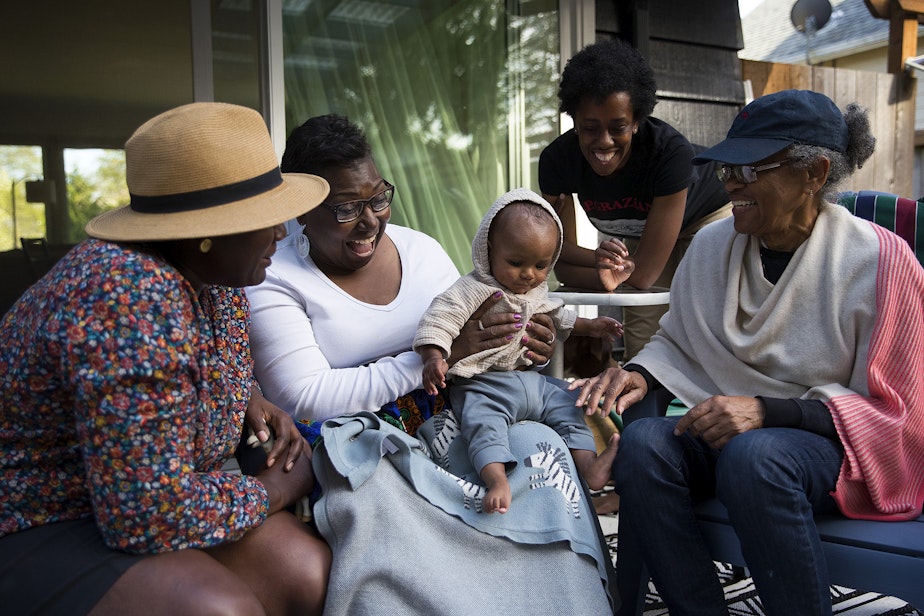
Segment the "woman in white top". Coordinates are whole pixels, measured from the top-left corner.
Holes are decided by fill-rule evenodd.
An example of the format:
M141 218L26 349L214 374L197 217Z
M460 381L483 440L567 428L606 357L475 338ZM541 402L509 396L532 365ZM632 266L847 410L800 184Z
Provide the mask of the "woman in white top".
M318 421L347 413L377 410L383 405L421 387L421 361L411 347L418 322L431 300L459 277L458 270L438 242L423 233L395 225L388 225L395 188L380 175L361 130L341 116L329 115L310 119L290 135L282 162L282 169L312 169L330 182L331 194L323 205L289 226L290 237L281 242L263 284L247 290L253 313L252 345L257 377L265 395L300 420ZM453 345L453 358L505 344L509 336L520 335L536 364L546 363L552 352L551 320L542 316L526 325L513 313L485 316L480 330L476 322L485 310L478 311Z
M442 395L430 396L422 389L422 362L411 347L418 322L433 297L459 278L458 271L438 242L419 232L388 224L395 188L380 175L362 131L342 116L331 115L309 119L288 138L282 169L312 170L330 183L329 199L289 228L295 232L281 243L263 284L248 289L253 318L251 337L256 376L266 398L290 412L315 448L313 462L323 494L313 507L315 523L334 553L325 614L472 613L489 605L497 612L612 614L609 590L612 565L566 446L552 429L531 421L510 427L510 445L525 462L510 477L511 490L525 502L521 512L499 516L482 512L484 488L469 462L455 420ZM449 362L520 338L535 365L548 362L554 339L551 319L543 314L528 322L519 313L484 314L501 296L487 300L455 338Z

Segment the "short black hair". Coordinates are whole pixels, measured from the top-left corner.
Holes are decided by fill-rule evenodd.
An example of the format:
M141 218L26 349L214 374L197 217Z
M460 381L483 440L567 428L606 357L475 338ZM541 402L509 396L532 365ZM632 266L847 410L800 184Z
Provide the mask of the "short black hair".
M607 39L587 46L577 53L568 61L562 74L558 94L560 102L559 110L573 118L580 101L589 98L599 103L617 91L629 94L635 120L642 121L651 115L657 102L656 92L657 88L653 72L646 59L634 48L620 39Z
M370 155L372 151L363 131L346 117L338 114L329 114L310 118L292 132L287 140L281 164L281 171L323 175L324 169L348 167Z

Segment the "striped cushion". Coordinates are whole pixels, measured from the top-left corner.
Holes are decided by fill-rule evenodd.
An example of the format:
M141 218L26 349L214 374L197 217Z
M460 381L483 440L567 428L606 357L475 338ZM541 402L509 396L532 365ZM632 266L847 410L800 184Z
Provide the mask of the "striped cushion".
M905 240L909 244L919 261L924 265L924 206L922 202L887 193L864 190L857 192L844 192L839 197L837 202L846 207L855 215L875 223L894 232Z

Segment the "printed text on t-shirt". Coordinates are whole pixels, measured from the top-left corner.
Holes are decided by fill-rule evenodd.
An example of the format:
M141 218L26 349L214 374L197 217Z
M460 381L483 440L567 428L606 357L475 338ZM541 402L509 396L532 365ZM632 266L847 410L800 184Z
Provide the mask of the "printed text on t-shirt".
M646 212L650 209L650 205L635 197L629 197L614 202L591 200L590 199L582 201L582 206L586 212L604 212L608 211L632 209L637 211Z

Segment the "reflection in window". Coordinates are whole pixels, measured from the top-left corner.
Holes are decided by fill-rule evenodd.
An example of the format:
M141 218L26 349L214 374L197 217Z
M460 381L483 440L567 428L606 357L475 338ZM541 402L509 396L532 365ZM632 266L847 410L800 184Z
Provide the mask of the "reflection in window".
M43 203L34 203L27 201L26 183L42 179L42 149L37 146L0 146L0 251L8 251L20 247L20 237L45 237L45 212Z
M64 149L64 158L66 173L68 213L68 242L75 243L85 238L84 228L87 222L99 213L127 204L129 199L125 178L125 158L123 150L96 149Z
M212 1L211 7L212 48L214 100L247 106L257 110L261 110L260 37L262 3L246 1Z
M313 1L283 3L287 133L310 117L334 112L345 115L365 129L381 173L399 188L391 220L437 237L462 271L471 269L470 243L481 217L499 195L511 187L523 185L538 191L535 172L539 151L558 134L557 89L559 54L557 0L522 0L516 3L491 0L457 0L396 4L366 0Z

